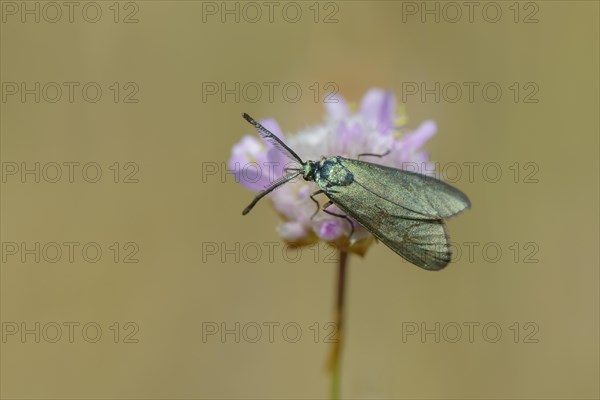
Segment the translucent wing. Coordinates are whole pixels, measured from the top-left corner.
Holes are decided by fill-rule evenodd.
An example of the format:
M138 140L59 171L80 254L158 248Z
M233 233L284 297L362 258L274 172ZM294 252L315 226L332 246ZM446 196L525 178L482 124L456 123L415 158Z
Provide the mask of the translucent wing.
M407 210L432 219L447 218L456 214L470 207L470 201L464 193L440 180L424 175L357 160L348 159L340 157L338 161L353 174L355 183L371 193L376 197L383 199Z
M331 188L324 193L342 210L363 226L382 242L406 260L422 268L429 270L438 270L443 268L450 262L451 258L447 235L443 220L427 218L422 215L406 209L380 197L362 186L352 183L351 185Z

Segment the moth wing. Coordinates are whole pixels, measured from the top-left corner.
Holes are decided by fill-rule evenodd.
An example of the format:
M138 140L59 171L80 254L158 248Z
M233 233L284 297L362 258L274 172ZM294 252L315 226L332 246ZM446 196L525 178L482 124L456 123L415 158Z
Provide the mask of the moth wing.
M348 186L331 188L326 194L338 207L362 225L378 239L406 260L422 268L429 270L439 270L445 267L451 260L451 256L446 229L442 219L427 219L420 214L408 211L387 200L384 200L362 187L353 183Z
M353 174L355 183L377 196L406 209L433 218L448 218L470 207L470 202L466 195L459 190L444 182L435 178L421 174L357 160L348 159L340 157L339 162Z
M447 266L451 260L451 253L448 241L448 237L443 220L412 220L397 216L391 216L382 226L386 233L382 234L376 229L373 230L374 234L385 244L406 260L422 268L429 270L439 270Z

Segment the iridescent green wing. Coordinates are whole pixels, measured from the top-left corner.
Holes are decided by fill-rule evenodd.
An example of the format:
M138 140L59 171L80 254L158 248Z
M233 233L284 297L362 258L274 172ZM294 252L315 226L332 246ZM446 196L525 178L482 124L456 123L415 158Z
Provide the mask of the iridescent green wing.
M440 180L425 175L352 159L340 158L339 162L353 174L355 183L377 196L412 212L436 219L450 217L470 207L470 202L466 195L459 190Z
M355 183L345 186L332 187L324 193L343 211L362 225L378 239L406 260L422 268L429 270L440 270L450 262L451 258L447 235L443 220L430 218L406 209L380 197L364 187Z

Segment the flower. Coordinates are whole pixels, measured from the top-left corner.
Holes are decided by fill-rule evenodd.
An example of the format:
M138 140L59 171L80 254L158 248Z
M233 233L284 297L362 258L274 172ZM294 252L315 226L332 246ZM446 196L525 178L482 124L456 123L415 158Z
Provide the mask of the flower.
M407 118L398 109L396 98L392 92L376 88L370 90L363 96L357 112L353 112L341 96L334 97L334 102L325 103L326 115L322 124L310 127L286 138L275 120L269 119L259 122L283 141L304 160L318 160L322 157L338 155L349 158L355 158L362 153L382 154L389 151L388 155L381 158L365 157L361 159L396 168L402 168L420 172L427 169L429 156L421 148L436 132L436 124L432 121L425 121L415 130L400 135L401 126ZM355 222L352 243L347 240L352 228L347 220L320 211L315 216L316 206L309 196L319 189L315 183L297 178L268 194L282 220L277 229L280 236L291 245L300 246L323 240L349 251L363 255L373 238L367 230ZM237 181L247 188L256 192L261 191L286 174L285 168L292 165L289 159L270 143L258 139L253 135L246 135L233 148L228 167L233 170ZM327 209L338 214L342 212L334 205ZM319 195L322 205L327 200L325 195Z

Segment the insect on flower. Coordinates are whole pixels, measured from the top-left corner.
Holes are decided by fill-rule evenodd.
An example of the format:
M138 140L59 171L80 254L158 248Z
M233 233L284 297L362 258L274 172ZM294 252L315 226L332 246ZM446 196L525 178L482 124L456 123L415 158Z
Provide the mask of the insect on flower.
M299 164L297 168L287 168L288 174L283 176L257 195L254 199L243 211L243 215L247 214L259 200L274 190L300 176L305 180L315 182L320 188L309 197L316 205L315 215L321 210L329 215L346 219L351 227L349 237L351 240L354 228L351 217L404 259L426 270L441 270L451 261L451 254L444 220L470 207L470 201L464 193L440 180L429 176L362 161L361 156L383 157L388 154L374 154L366 153L358 155L357 159L350 159L339 156L323 157L318 161L309 160L305 162L280 139L244 112L243 117L256 128L260 136L276 148L289 159ZM315 197L320 194L325 194L330 200L321 208ZM326 209L334 204L346 214L339 214Z

